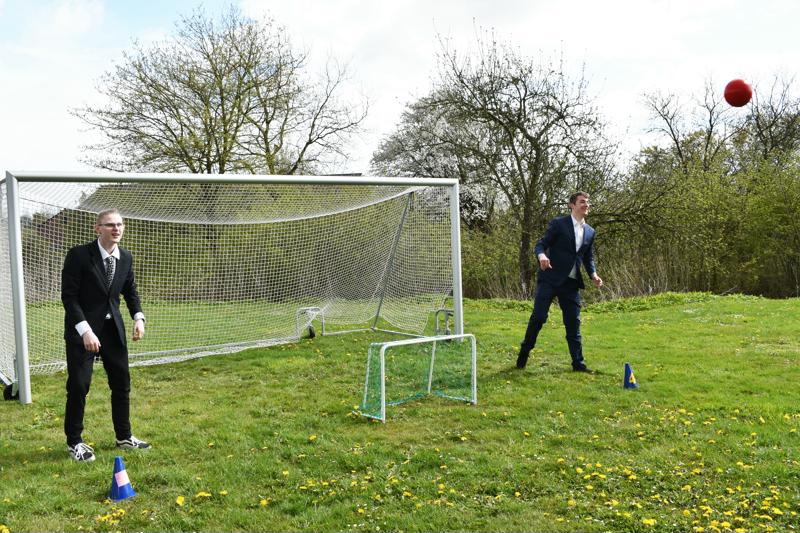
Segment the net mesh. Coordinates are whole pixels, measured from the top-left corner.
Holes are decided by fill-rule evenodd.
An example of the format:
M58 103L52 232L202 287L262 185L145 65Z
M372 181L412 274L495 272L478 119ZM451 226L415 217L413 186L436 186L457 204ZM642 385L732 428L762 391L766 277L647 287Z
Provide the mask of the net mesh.
M363 399L358 411L364 416L384 420L383 406L400 405L430 395L476 403L473 381L475 369L473 364L474 336L468 335L456 339L442 340L433 337L411 344L393 343L372 343L369 349ZM382 388L380 353L382 346L387 346L384 355L384 379Z
M317 317L317 313L298 313L299 308L319 308L328 330L369 327L378 322L403 332L422 333L432 311L442 306L452 287L449 198L448 187L425 187L299 184L71 183L20 182L19 187L25 291L31 373L49 372L64 368L63 309L60 299L60 273L67 250L94 239L95 214L105 209L118 208L126 223L122 246L132 252L137 283L147 321L145 339L129 345L132 364L159 363L292 341ZM13 375L13 318L11 314L9 269L4 262L0 279L0 364ZM1 239L0 261L8 261L6 229ZM5 206L0 228L8 228Z

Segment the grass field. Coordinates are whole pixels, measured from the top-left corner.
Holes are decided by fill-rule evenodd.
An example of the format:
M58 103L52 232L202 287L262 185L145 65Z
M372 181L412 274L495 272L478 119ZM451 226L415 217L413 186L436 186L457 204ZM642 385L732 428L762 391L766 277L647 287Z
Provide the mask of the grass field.
M800 299L774 301L749 296L669 295L597 304L583 312L583 331L587 363L598 372L590 375L571 373L559 314L555 308L525 372L511 368L531 307L526 301L467 301L465 330L478 338L478 406L431 398L389 408L386 425L352 415L361 398L367 345L378 338L371 334L335 336L170 365L133 369L133 433L154 443L151 451L122 453L137 496L116 504L106 500L115 454L104 372L99 369L87 405L85 440L93 443L99 460L86 465L69 460L63 441L64 374L33 377L34 404L0 403L0 531L439 531L792 531L800 522ZM623 363L630 362L641 387L637 390L622 389Z

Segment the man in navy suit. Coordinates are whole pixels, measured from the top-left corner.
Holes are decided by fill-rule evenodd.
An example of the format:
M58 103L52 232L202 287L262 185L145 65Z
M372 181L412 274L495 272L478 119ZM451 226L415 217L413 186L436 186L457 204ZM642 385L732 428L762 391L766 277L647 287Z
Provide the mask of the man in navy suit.
M590 206L589 195L581 191L570 196L568 205L571 211L571 215L555 218L550 222L544 236L535 246L540 268L537 277L534 306L516 364L518 369L525 369L530 352L535 346L538 334L546 320L553 298L558 298L566 331L566 337L574 371L589 372L583 358L580 328L580 297L579 290L585 288L581 270L582 265L597 288L604 284L596 272L593 251L595 230L584 221Z
M67 253L62 272L62 302L65 309L65 332L67 367L67 396L64 428L71 457L77 461L93 461L95 457L93 449L82 441L85 400L90 388L95 358L100 357L107 375L111 396L111 407L117 447L145 449L151 446L131 435L129 412L130 374L124 322L119 310L121 293L134 321L132 340L137 341L143 337L145 318L142 310L134 276L131 253L119 246L124 230L124 224L119 210L111 209L98 214L94 228L99 238L89 243L74 247Z

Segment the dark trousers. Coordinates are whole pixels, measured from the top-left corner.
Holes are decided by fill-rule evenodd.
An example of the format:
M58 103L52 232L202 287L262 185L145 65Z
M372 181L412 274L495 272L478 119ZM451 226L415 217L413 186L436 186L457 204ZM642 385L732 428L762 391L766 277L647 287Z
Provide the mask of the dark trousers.
M573 366L581 365L584 360L582 352L582 343L580 331L580 298L578 281L568 277L561 285L555 287L545 282L537 283L533 309L521 348L519 363L526 364L529 350L534 349L539 332L547 320L550 307L554 298L558 298L566 333L566 338Z
M111 401L112 419L117 439L127 439L131 434L129 411L130 378L127 348L121 342L113 320L106 320L102 329L97 335L101 345L100 352L111 392ZM83 345L67 343L67 369L68 377L66 385L67 396L64 426L67 442L71 446L82 441L83 423L86 397L91 386L94 360L94 354L86 351Z

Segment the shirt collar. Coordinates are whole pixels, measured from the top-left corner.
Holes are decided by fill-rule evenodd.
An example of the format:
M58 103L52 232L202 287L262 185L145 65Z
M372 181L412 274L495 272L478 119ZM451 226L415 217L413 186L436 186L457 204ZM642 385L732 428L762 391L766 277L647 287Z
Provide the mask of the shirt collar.
M97 244L98 242L98 247L100 251L102 261L105 261L107 257L112 256L117 260L120 260L120 256L119 247L115 245L115 247L111 254L106 251L100 243L98 238Z
M572 215L570 215L571 219L572 219L572 223L574 227L578 227L583 228L583 227L585 224L585 219L581 221L579 221Z

